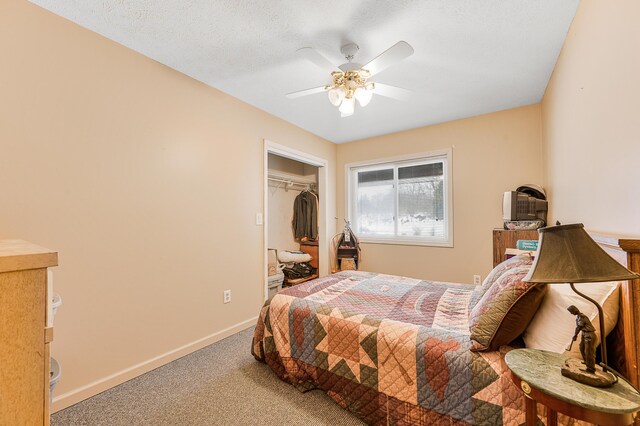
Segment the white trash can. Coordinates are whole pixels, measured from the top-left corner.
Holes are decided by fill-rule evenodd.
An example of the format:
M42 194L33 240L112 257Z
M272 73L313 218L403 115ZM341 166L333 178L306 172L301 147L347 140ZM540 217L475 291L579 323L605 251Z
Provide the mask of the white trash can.
M52 356L50 359L50 408L52 405L53 395L54 389L58 383L60 379L61 375L61 369L59 363Z
M268 277L268 298L270 298L282 290L282 287L284 279L284 273L280 272Z

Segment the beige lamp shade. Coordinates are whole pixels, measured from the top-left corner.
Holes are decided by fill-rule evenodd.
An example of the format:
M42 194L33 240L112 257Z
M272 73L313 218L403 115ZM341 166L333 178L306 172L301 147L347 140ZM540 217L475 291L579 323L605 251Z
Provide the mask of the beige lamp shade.
M538 251L534 262L530 271L523 281L534 283L578 283L601 282L638 279L640 275L631 272L606 253L585 231L583 224L564 225L552 226L539 229L539 236Z

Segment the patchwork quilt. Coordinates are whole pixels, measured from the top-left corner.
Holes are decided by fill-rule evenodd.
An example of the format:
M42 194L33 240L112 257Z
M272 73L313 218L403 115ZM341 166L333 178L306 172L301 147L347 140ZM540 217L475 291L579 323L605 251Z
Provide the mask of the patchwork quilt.
M320 388L343 407L352 412L369 425L517 425L524 423L524 397L512 381L503 357L511 348L503 347L498 351L478 353L470 351L468 314L479 295L473 286L420 280L358 271L345 271L292 287L276 295L262 307L251 350L255 358L268 364L279 377L303 391Z

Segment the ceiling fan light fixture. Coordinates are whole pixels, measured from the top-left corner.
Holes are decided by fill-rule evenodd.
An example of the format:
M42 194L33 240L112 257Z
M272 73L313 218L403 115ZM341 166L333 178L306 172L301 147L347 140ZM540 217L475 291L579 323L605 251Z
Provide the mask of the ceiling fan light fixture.
M328 97L330 102L335 106L339 106L345 97L346 93L345 90L341 87L334 87L328 91Z
M291 99L322 92L327 92L328 98L331 104L339 109L342 117L354 115L356 99L360 107L364 107L369 104L374 93L378 95L399 99L405 99L410 91L396 87L367 81L367 80L389 67L413 54L413 49L406 41L399 41L369 62L363 65L352 61L359 49L358 45L354 43L349 43L343 46L341 50L348 62L336 67L330 61L310 47L303 48L297 50L297 54L323 69L330 72L332 81L329 85L298 91L285 95Z
M342 117L348 116L353 114L354 113L355 105L355 100L352 98L345 98L342 102L339 108Z
M361 107L366 107L364 106L368 105L372 98L373 92L374 91L366 89L366 87L360 87L358 88L357 88L354 95Z

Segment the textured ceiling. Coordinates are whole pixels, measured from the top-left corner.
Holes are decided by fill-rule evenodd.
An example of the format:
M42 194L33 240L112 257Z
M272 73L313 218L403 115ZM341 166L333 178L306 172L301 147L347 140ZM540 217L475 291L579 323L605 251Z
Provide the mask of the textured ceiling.
M303 1L299 0L264 1L260 0L31 0L36 4L190 76L331 141L340 143L534 103L540 101L580 0L350 0ZM330 76L294 53L301 47L313 47L337 65L346 62L340 53L341 45L353 41L361 47L355 62L365 63L401 39L415 47L414 55L377 75L371 80L411 89L413 93L407 102L376 96L366 108L357 108L353 116L342 118L323 93L297 99L284 98L286 93L327 84Z

